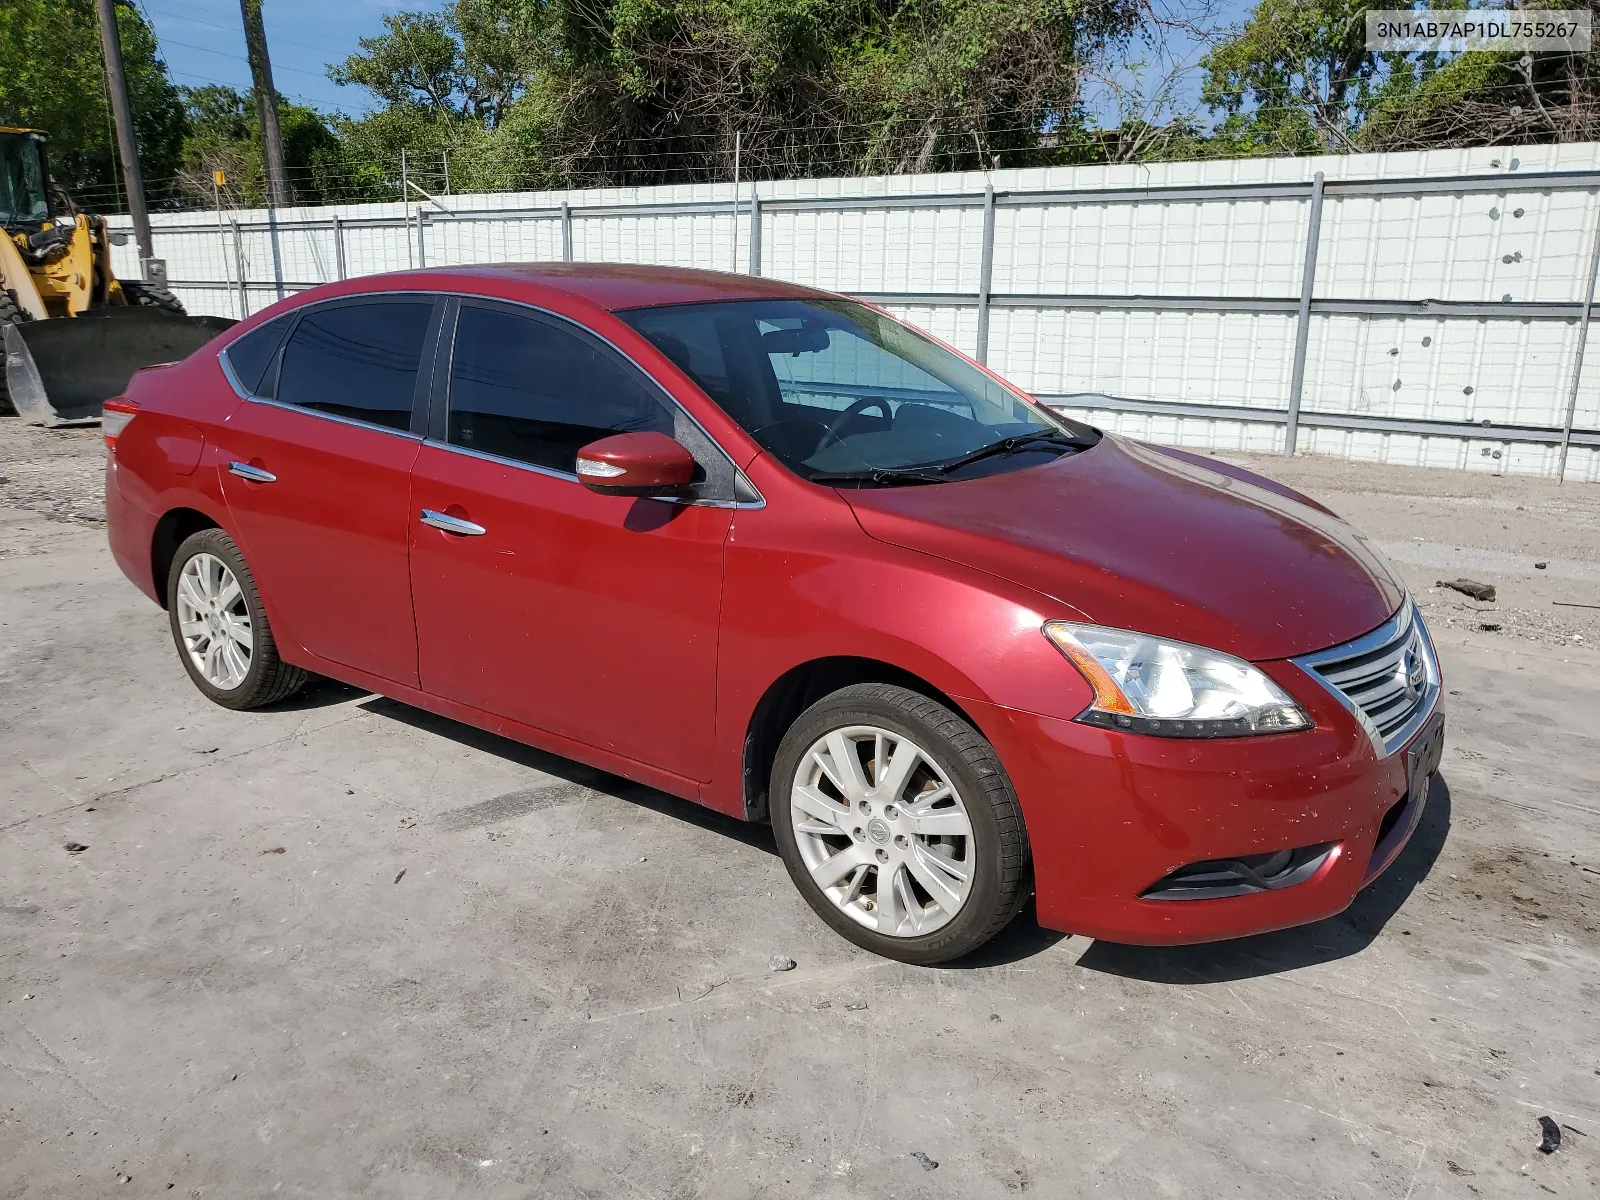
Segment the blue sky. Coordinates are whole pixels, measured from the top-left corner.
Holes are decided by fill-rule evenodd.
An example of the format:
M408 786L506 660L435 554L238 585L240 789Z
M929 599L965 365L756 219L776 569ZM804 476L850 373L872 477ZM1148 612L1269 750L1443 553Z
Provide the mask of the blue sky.
M264 0L263 11L277 89L288 98L328 111L360 112L368 107L368 95L361 89L336 86L326 78L326 64L339 62L357 49L357 38L382 32L382 14L407 8L426 9L440 6L427 0L409 5L385 0ZM175 83L189 87L218 82L244 91L251 85L238 0L136 0L156 32Z
M381 33L383 13L411 9L427 10L442 7L436 0L264 0L263 9L277 88L284 96L319 109L357 114L370 107L369 96L360 88L338 87L326 78L326 67L354 52L359 38ZM238 0L136 0L156 31L175 83L190 86L219 82L245 91L250 85ZM1212 0L1221 23L1237 23L1252 6L1253 0ZM1198 44L1176 37L1168 46L1177 61L1191 61L1199 54ZM1164 0L1171 11L1198 10L1205 0ZM1198 76L1186 76L1181 94L1192 102ZM1107 102L1093 103L1104 125L1110 112Z

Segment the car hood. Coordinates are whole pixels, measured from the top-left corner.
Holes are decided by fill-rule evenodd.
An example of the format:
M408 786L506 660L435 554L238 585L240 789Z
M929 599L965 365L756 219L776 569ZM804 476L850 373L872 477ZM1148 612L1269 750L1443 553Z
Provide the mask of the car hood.
M1257 661L1289 657L1348 641L1379 626L1397 610L1406 593L1378 554L1345 522L1300 494L1243 470L1109 436L1087 451L1059 457L1045 465L941 485L841 490L865 531L876 539L966 565L1050 596L1082 613L1088 621L1186 641Z

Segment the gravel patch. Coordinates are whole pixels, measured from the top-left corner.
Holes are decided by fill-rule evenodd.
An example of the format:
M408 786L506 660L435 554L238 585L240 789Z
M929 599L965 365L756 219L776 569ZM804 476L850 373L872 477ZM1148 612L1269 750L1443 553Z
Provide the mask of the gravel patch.
M51 519L93 526L104 525L104 444L99 426L44 429L24 423L12 415L0 417L0 507L22 509Z

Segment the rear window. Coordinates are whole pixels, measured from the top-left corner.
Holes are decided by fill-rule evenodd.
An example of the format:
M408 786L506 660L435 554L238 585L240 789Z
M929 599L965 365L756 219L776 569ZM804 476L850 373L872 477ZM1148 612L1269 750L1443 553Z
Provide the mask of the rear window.
M275 399L284 403L402 431L409 429L421 357L434 307L428 298L397 301L374 301L318 306L305 311L284 349Z
M276 379L268 376L276 374L269 369L275 366L277 351L295 314L291 313L272 320L237 339L226 348L224 355L238 385L249 395L271 399Z

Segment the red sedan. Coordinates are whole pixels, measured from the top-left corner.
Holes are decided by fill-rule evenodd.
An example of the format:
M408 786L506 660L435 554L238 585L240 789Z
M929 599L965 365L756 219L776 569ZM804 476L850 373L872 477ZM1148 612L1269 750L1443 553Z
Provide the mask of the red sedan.
M1218 940L1335 915L1396 856L1418 822L1443 743L1439 665L1415 605L1362 537L1313 501L1245 470L1104 434L1055 414L956 352L869 306L832 294L747 276L645 267L543 264L416 271L325 285L270 308L179 364L142 371L106 410L108 536L124 573L168 612L180 662L207 697L238 710L285 700L313 674L328 676L570 757L751 821L769 821L793 882L825 922L866 949L916 964L952 960L991 939L1035 893L1043 926L1121 941L1159 944Z

